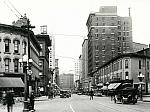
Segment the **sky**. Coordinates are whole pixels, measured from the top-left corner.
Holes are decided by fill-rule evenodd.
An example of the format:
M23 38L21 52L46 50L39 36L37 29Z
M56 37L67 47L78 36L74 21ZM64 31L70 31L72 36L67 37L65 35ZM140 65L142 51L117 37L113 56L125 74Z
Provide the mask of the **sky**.
M45 25L47 25L47 30L48 34L53 36L55 39L55 57L59 59L59 65L60 73L74 72L74 65L76 61L78 61L79 57L81 53L83 40L87 37L87 33L88 35L86 24L88 17L91 12L98 12L101 5L102 6L117 6L118 14L120 16L128 16L128 9L130 6L131 10L132 22L133 30L132 28L133 34L133 41L139 43L146 44L150 44L149 32L150 32L149 28L150 24L150 13L147 11L150 11L150 1L148 0L0 0L0 23L5 24L10 24L18 19L18 17L21 17L20 14L23 15L26 13L27 16L30 20L31 24L35 26L36 27L34 30L35 34L39 34L40 32L40 26Z

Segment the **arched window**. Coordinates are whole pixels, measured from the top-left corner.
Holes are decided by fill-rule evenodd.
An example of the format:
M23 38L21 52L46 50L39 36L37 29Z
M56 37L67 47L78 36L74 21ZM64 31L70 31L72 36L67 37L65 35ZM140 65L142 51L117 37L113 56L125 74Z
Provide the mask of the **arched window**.
M6 39L4 40L5 44L5 52L9 52L10 50L10 40L8 39Z
M128 60L125 60L125 69L129 68L128 67Z
M26 47L27 49L27 44L24 40L23 45L23 54L26 54L27 52Z
M19 40L14 40L14 53L19 53Z
M19 59L14 59L14 72L18 72L19 70Z
M4 63L5 61L5 72L9 72L10 60L9 58L5 58Z
M125 79L129 79L129 72L125 72Z

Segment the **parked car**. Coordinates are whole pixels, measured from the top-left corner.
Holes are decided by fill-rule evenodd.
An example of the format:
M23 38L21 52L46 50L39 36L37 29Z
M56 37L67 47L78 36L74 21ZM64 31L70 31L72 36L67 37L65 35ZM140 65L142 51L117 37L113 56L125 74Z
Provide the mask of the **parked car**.
M138 94L138 90L135 88L130 87L126 87L126 88L120 90L115 93L114 102L117 103L118 101L123 103L121 104L128 103L133 103L133 104L137 103Z

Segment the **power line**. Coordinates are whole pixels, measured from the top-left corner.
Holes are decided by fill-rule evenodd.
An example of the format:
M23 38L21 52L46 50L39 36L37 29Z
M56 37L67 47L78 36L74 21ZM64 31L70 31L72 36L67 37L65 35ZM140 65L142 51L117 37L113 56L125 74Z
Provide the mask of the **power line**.
M22 17L23 17L21 13L17 10L13 4L8 0L9 4L17 11L15 12L19 12L17 13Z
M14 13L16 17L21 18L11 9L13 8L10 8L8 4L4 1L3 1L6 6L13 12L13 15Z
M87 36L79 35L75 35L63 34L51 34L52 36L57 35L68 36L81 37L85 38Z
M58 55L54 55L52 56L57 56L58 57L71 59L76 60L89 61L84 59L79 59L71 57L62 56Z

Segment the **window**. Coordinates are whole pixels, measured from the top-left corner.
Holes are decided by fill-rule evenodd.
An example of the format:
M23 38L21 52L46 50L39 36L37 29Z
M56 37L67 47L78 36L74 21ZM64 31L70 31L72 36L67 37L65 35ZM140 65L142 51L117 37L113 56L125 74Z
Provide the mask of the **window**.
M149 71L147 74L148 82L150 80Z
M40 42L40 47L43 48L43 44L41 43Z
M102 29L102 33L105 33L105 29Z
M120 60L120 69L122 69L122 60Z
M14 42L14 53L19 53L19 42L20 41L16 40Z
M5 52L9 52L9 39L6 39L5 42Z
M98 29L96 29L96 33L98 33Z
M149 61L147 61L147 68L149 71Z
M19 60L18 59L14 59L14 72L18 72L19 70Z
M9 72L9 68L10 60L11 59L7 58L5 60L5 72Z
M125 69L129 68L128 67L128 60L125 60Z
M121 26L118 26L118 29L121 30Z
M114 33L115 31L115 29L111 29L111 33Z
M125 72L125 79L129 79L129 73L127 72Z
M126 35L129 36L129 32L126 32Z
M42 61L39 61L39 66L42 66Z
M122 35L121 34L121 32L118 32L118 36Z
M105 26L105 23L102 23L102 26Z
M27 53L26 50L27 45L26 42L23 42L23 54L26 54Z
M139 60L139 69L141 69L141 60Z

